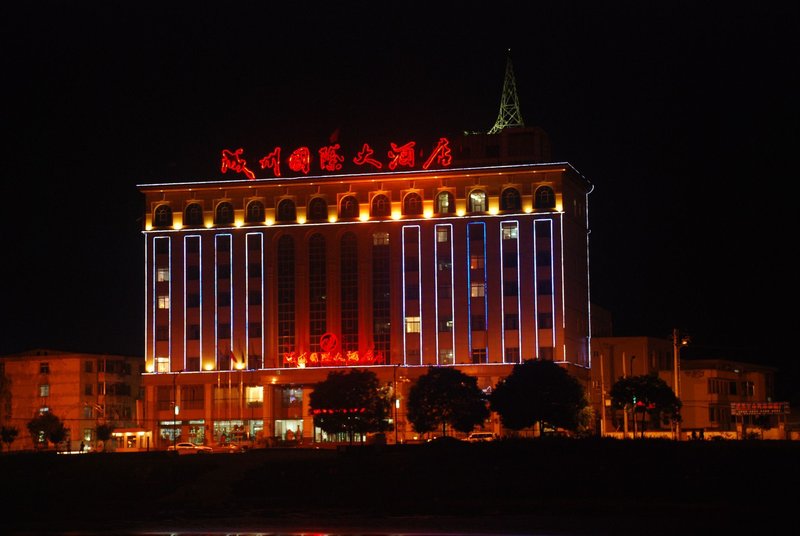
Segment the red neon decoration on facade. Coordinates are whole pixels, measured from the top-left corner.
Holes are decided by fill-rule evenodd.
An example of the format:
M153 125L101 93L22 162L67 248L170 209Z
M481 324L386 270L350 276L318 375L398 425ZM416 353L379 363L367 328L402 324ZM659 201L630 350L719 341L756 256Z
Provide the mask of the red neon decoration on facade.
M415 168L415 140L401 145L391 141L387 156L387 168L392 171L401 168ZM341 145L332 140L331 144L318 149L320 170L334 172L342 169L346 158L342 153ZM426 171L434 164L448 168L452 163L452 154L448 138L441 137L421 167ZM223 150L221 168L223 174L229 170L244 174L251 180L255 179L255 175L246 165L246 160L242 157L243 149L239 148L235 151ZM311 171L312 152L306 145L293 150L286 163L292 172L307 174ZM385 164L374 157L375 152L369 143L363 143L361 149L351 161L357 166L369 166L379 171ZM274 177L281 177L281 146L259 159L261 169L270 169Z
M415 142L412 141L405 144L406 145L399 146L393 142L390 143L391 149L388 153L390 160L388 167L390 170L394 170L398 167L404 167L413 168L414 164L414 152Z
M369 164L378 169L382 169L382 163L375 159L371 157L374 153L373 149L372 149L368 143L364 143L362 149L358 154L353 160L355 164L360 166L365 164Z
M222 173L226 173L228 169L238 173L243 173L251 180L255 179L254 173L246 167L246 161L240 157L244 149L240 148L235 151L223 150L222 153L221 169Z
M433 151L423 165L423 169L427 170L434 161L443 166L446 167L450 165L452 161L452 154L449 145L449 141L445 138L440 138L440 139Z
M281 148L277 146L273 151L259 160L260 165L262 169L270 168L273 172L276 177L280 177L280 156Z
M293 151L288 160L288 164L291 170L297 172L302 172L307 175L310 170L311 154L308 147L301 147Z
M344 161L344 157L338 154L339 149L341 148L340 144L336 143L335 144L320 148L319 150L320 160L320 169L327 171L339 171L342 167L342 162Z

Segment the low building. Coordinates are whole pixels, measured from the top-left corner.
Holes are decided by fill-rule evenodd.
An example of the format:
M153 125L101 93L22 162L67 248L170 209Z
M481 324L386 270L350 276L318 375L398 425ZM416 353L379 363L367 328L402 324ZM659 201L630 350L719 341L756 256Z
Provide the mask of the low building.
M50 412L59 418L69 431L68 440L59 448L79 452L82 443L87 448L97 447L97 425L106 424L116 429L138 427L141 413L141 382L145 359L140 357L72 352L47 349L37 349L1 357L0 372L7 378L9 387L5 397L2 425L17 427L19 434L11 446L11 450L29 450L36 446L26 426L33 418L44 412Z

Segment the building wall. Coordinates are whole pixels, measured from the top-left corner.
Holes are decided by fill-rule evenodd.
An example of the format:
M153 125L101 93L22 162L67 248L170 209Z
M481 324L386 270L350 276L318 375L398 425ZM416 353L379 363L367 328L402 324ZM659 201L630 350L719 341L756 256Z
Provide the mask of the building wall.
M398 374L393 365L404 368L403 376L428 365L478 366L474 373L489 387L493 378L507 374L514 363L533 358L551 359L579 371L589 367L587 212L588 183L567 164L547 164L368 175L140 186L145 195L146 359L149 374L145 376L148 421L161 428L160 440L172 440L170 407L187 381L210 387L216 403L183 415L182 438L191 433L189 421L203 421L205 433L194 432L193 440L220 439L213 423L249 420L249 433L281 436L282 389L295 384L309 388L337 366L373 366L387 382ZM263 387L264 404L244 412L253 419L228 419L230 409L246 396L247 388ZM202 218L190 226L184 217L190 204L202 204ZM229 203L234 215L227 223L219 222L219 203ZM292 200L296 217L281 221L282 202ZM452 212L440 209L436 201L443 192L450 192ZM248 222L252 201L262 203L264 211ZM384 215L374 209L377 195L389 200ZM409 211L409 196L419 196L419 212ZM471 205L475 192L485 193L485 205ZM542 187L551 189L550 204L542 206ZM322 200L328 205L314 220L314 204ZM345 201L357 202L358 213L345 210ZM478 372L481 366L494 367L491 373Z
M11 446L13 450L23 450L35 448L27 427L28 422L42 411L50 411L59 418L70 431L67 449L78 450L82 440L88 446L93 446L96 439L95 431L98 424L106 423L116 427L131 427L137 424L141 379L144 368L144 359L136 357L65 352L54 350L33 350L3 357L4 370L11 383L11 411L7 423L19 429L19 434Z

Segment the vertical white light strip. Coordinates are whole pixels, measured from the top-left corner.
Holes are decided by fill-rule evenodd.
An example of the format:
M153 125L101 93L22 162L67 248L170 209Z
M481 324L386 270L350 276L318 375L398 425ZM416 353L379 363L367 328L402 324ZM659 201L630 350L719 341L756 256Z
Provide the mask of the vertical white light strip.
M587 365L591 370L592 364L592 331L591 298L590 273L590 257L589 253L590 247L590 235L591 231L589 227L589 218L588 214L589 208L589 196L594 188L594 184L585 196L584 213L584 223L586 231L586 273L587 297L587 320L588 324L586 330L587 335L586 358Z
M402 257L403 303L403 355L404 364L407 364L407 349L406 338L408 335L407 326L406 288L406 272L405 268L406 260L406 230L416 230L417 262L417 277L415 282L417 290L417 304L416 313L420 321L420 327L418 332L419 342L419 364L422 364L422 326L421 295L421 233L419 225L405 226L402 229Z
M233 236L229 234L229 238L228 263L228 281L229 289L228 287L229 301L229 333L230 337L229 350L230 354L234 352L233 336L235 332L234 329L233 318L234 304L233 281L233 268L234 264L233 253ZM231 368L233 364L229 363L229 368ZM230 360L230 356L226 359Z
M472 224L468 223L466 227L467 255L467 299L468 321L467 325L468 341L468 350L469 354L467 363L472 363L472 357L473 345L472 340L472 310L471 306L472 298L471 286L472 282L472 273L471 260L472 256L471 233Z
M198 247L198 261L199 277L198 281L199 297L199 329L200 333L199 346L199 350L200 370L203 370L203 354L204 348L203 344L204 336L203 322L204 314L204 301L203 297L204 289L203 260L203 243L201 235L197 235Z
M424 325L422 311L422 298L421 275L422 264L421 259L421 247L422 237L421 228L418 224L416 227L417 231L417 278L418 312L420 321L419 338L419 365L422 365L423 361L423 329Z
M188 250L187 246L189 238L188 236L184 236L183 243L183 259L182 263L183 267L183 279L182 283L183 287L183 369L186 371L188 339L188 307L187 303L188 275L187 270Z
M441 229L447 231L447 246L449 249L449 264L450 306L451 329L450 330L451 345L450 346L451 352L455 353L454 300L453 253L453 224L437 224L434 228L434 261L435 267L435 300L436 306L435 310L436 318L435 322L436 326L436 361L437 365L441 365L440 358L440 343L439 306L439 233Z
M403 364L407 366L407 346L406 342L407 332L406 289L405 248L405 237L406 227L402 227L401 232L401 258L402 290L402 326Z
M155 374L159 372L158 367L157 340L158 340L157 327L157 257L156 250L158 237L154 237L151 244L153 260L151 274L152 281L151 298L151 309L152 331L152 345L154 369Z
M489 293L487 260L487 249L488 235L485 222L481 222L479 225L483 227L482 231L483 241L483 276L484 294L483 298L484 308L484 333L485 363L487 364L491 362L491 358L489 350L488 323L489 319L488 310L488 297Z
M450 254L450 266L449 270L450 280L450 305L451 329L451 338L452 364L456 364L455 351L455 302L454 271L454 229L452 224L446 224L449 228L448 235L448 243Z
M501 328L501 335L500 339L501 347L501 362L505 362L505 289L504 291L505 284L505 252L504 229L504 224L507 222L501 221L499 231L500 235L499 239L500 263L500 294L501 312L500 316Z
M263 276L264 272L263 259L263 233L247 233L245 238L246 296L246 313L245 330L247 343L245 361L249 365L250 337L250 280L250 237L255 237L258 242L258 257L260 270L259 277L260 286L259 290L261 302L260 306L261 344L261 368L263 368L265 358L264 354L265 350L264 333L265 329L264 322L264 280Z
M144 343L145 365L147 362L147 350L149 347L150 341L148 341L148 331L146 328L148 324L148 312L147 299L149 291L148 289L148 285L155 284L148 281L149 275L149 269L148 264L150 256L148 252L148 235L144 234L144 264L143 268L144 276L144 294L143 298L144 308L143 306L145 333ZM153 348L152 360L153 366L153 370L155 373L155 353ZM154 332L152 336L153 342L155 339Z
M549 232L550 244L549 250L550 266L550 282L551 290L550 288L551 304L551 325L553 326L551 330L551 344L555 351L555 346L556 338L555 333L556 329L555 316L555 299L554 276L554 271L553 267L554 263L554 247L553 243L554 239L553 226L552 220L547 220Z
M562 312L562 323L561 321L562 337L564 341L562 345L562 360L566 361L566 309L565 302L566 300L565 287L564 251L564 240L563 217L563 213L558 213L559 221L559 245L560 267L561 291L560 297Z
M441 330L439 324L439 248L439 229L444 225L434 225L434 235L433 239L434 245L433 251L434 255L434 302L436 306L435 309L435 323L436 327L435 338L435 361L437 365L440 365L440 334Z
M500 222L501 266L501 289L502 297L502 330L503 335L501 342L502 362L505 362L505 296L504 292L505 254L505 242L503 234L506 225L515 230L514 237L514 244L516 259L516 267L515 272L517 291L517 305L516 309L517 317L517 330L518 342L517 346L519 354L517 358L517 362L521 362L522 357L521 330L522 321L521 298L520 273L519 220L508 220Z

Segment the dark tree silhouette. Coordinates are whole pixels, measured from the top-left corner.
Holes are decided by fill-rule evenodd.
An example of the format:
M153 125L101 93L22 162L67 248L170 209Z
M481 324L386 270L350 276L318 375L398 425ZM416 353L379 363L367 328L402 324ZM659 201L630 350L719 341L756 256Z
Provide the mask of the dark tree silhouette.
M114 426L110 424L99 424L96 428L96 436L98 441L102 441L104 451L106 450L108 443L112 436L114 430ZM109 449L112 447L108 447Z
M574 431L583 423L583 411L588 405L582 385L564 369L551 361L541 360L528 360L514 366L511 373L504 379L499 382L490 396L491 409L499 414L502 423L505 427L515 430L531 427L538 423L542 432L546 425Z
M638 414L640 418L639 428L641 437L644 437L645 425L645 415L649 414L652 420L659 420L663 417L669 417L673 423L680 422L680 409L682 404L668 384L656 375L638 375L619 379L612 386L610 392L613 407L624 411L633 410L634 425Z
M4 425L0 427L0 440L7 445L7 450L10 451L11 445L16 438L19 432L18 428L12 426L8 426Z
M355 434L365 434L369 432L380 432L389 428L386 420L389 414L390 401L387 388L381 386L377 377L372 371L353 369L346 372L335 371L328 374L327 379L317 384L310 396L309 402L310 412L314 420L314 424L329 434L346 433L351 444L354 440Z
M65 440L68 434L68 430L63 423L61 419L51 412L47 411L38 415L27 423L27 427L35 444L38 448L42 446L40 439L43 435L44 441L44 447L46 447L48 442L52 443L56 446L60 443Z
M477 385L477 378L468 375L455 368L445 367L429 367L427 373L419 377L409 391L407 417L416 431L422 434L430 432L441 426L443 436L447 436L447 425L462 433L469 433L478 425L482 424L490 414L484 394Z

